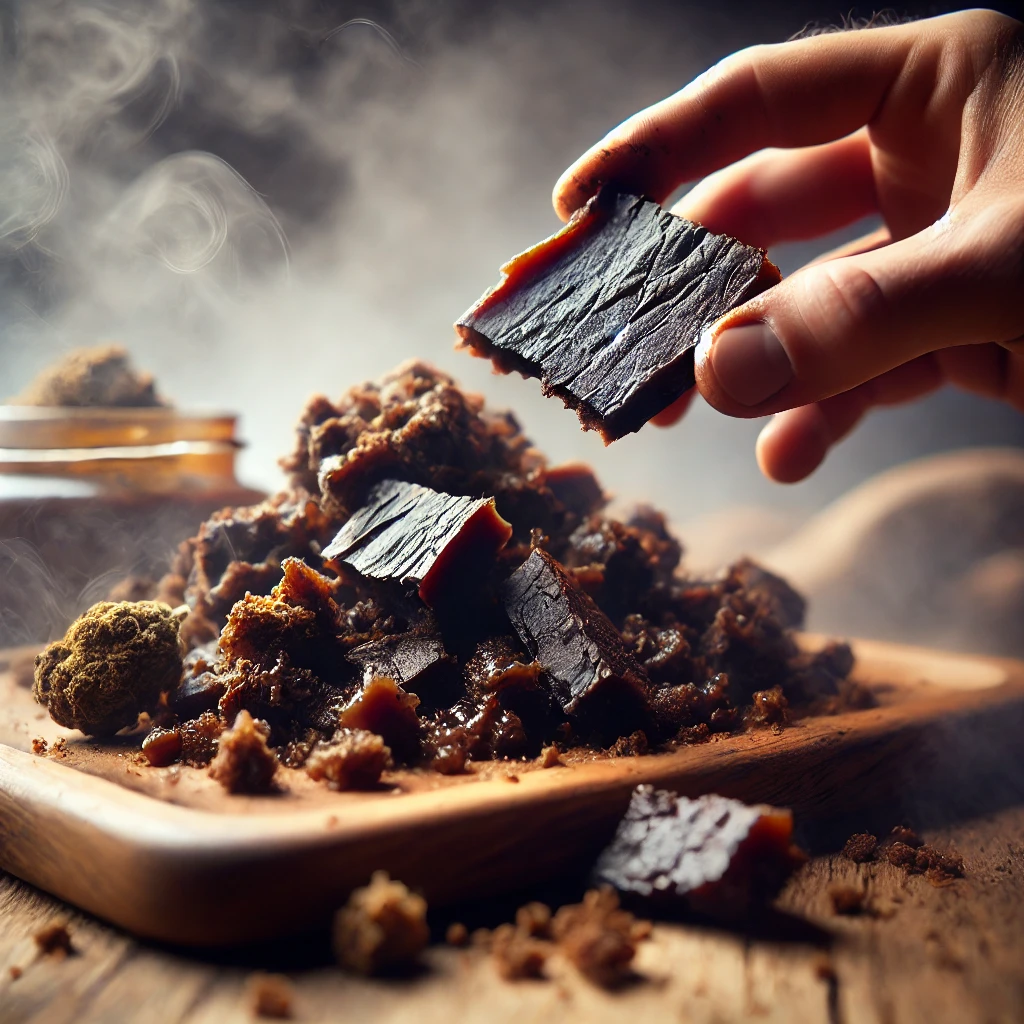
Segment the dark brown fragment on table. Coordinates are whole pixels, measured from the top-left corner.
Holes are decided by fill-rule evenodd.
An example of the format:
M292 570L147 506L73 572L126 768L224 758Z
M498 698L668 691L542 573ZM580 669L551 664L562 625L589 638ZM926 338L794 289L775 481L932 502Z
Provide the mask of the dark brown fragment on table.
M867 833L859 833L850 836L843 847L842 856L857 863L863 863L873 860L878 846L878 840L874 835Z
M637 708L647 708L648 684L643 672L623 644L618 632L589 596L583 592L566 569L544 550L536 549L506 582L503 592L505 608L520 638L530 648L552 685L556 697L567 714L575 712L598 691L613 699L624 697Z
M71 936L66 920L57 919L47 924L34 933L33 939L40 952L45 955L52 955L62 958L67 956L74 952Z
M9 976L14 981L20 979L24 973L22 968L17 965L11 965L8 969Z
M31 749L32 753L38 756L46 756L48 749L48 744L45 738L39 737L34 737L31 742Z
M561 907L552 920L551 933L566 958L592 982L606 988L615 988L633 976L632 963L635 956L637 943L651 934L647 923L636 919L633 914L620 908L618 896L608 886L586 892L581 903Z
M470 937L466 925L460 922L453 922L447 927L445 935L445 940L447 944L458 948L466 947L469 943Z
M292 984L285 975L258 973L250 976L246 983L247 1000L254 1017L269 1019L292 1019L294 1014L295 994Z
M964 864L961 856L954 854L944 854L923 843L915 848L904 842L896 841L884 848L883 853L887 860L895 866L905 868L910 874L924 874L930 882L938 886L946 884L957 878L964 877Z
M607 443L636 430L694 385L693 351L704 329L735 306L782 279L763 252L664 211L654 202L605 187L584 206L561 231L504 265L502 281L479 300L455 325L464 347L491 360L500 371L541 378L544 394L556 395L577 412L584 429L598 429Z
M464 577L484 577L491 558L511 538L512 528L496 511L493 498L469 498L442 493L419 485L396 480L385 480L371 490L365 506L352 515L323 553L324 561L378 580L416 584L420 598L431 607L444 597L446 589L464 590Z
M427 904L421 896L412 892L401 882L391 880L385 871L376 871L368 886L354 890L345 906L335 914L333 929L333 949L340 966L357 973L368 975L403 969L412 965L429 942L429 931L426 921Z
M182 750L182 738L180 730L176 728L170 729L157 727L150 731L142 743L142 752L151 767L165 767L173 763L180 757Z
M635 789L628 809L611 844L601 853L594 870L594 879L632 896L671 906L686 906L702 914L727 919L740 918L775 896L786 879L805 858L792 842L793 821L790 811L762 805L748 806L738 801L711 794L692 800L642 784Z
M913 829L904 825L896 825L880 844L882 852L896 844L902 844L911 848L916 849L924 845L924 842Z
M330 741L315 744L304 765L307 775L315 781L325 781L329 789L337 791L374 789L379 783L382 772L391 766L391 752L380 736L362 729L339 729Z
M834 913L838 915L853 915L858 914L864 909L866 893L861 887L838 884L829 887L828 894Z
M252 718L248 711L239 712L231 728L222 733L219 739L217 753L209 767L209 774L230 793L261 794L271 792L274 786L274 777L279 763L276 755L267 745L268 730L265 725Z

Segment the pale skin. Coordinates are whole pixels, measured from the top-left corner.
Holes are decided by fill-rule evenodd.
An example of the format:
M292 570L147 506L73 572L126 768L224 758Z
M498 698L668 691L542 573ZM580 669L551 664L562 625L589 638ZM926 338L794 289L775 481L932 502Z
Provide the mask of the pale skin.
M723 317L706 332L696 352L697 389L713 407L731 416L774 416L758 437L757 457L763 473L781 483L806 478L870 408L912 401L947 383L1024 409L1024 24L991 11L973 10L903 25L835 33L744 50L728 57L677 93L629 118L574 163L555 185L554 206L565 220L606 181L662 202L681 184L702 178L672 211L760 247L823 236L873 213L882 216L883 229L815 261ZM665 427L684 414L693 391L654 419Z

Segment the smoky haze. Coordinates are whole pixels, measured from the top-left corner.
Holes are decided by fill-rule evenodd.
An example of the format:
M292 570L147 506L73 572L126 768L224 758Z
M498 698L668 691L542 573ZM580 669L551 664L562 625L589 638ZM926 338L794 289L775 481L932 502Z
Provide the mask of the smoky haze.
M451 323L496 277L501 262L557 227L549 198L552 183L570 160L621 118L680 87L720 56L745 44L786 38L811 18L837 19L846 12L804 4L771 11L740 5L569 3L506 5L235 3L189 0L2 3L3 98L0 102L0 352L8 394L67 348L109 339L125 344L178 406L239 410L248 447L240 467L245 481L275 489L281 480L275 467L303 401L316 390L333 395L414 355L435 362L495 404L512 408L552 460L589 460L609 489L624 498L651 500L680 522L737 503L769 505L799 517L878 469L924 451L968 443L1020 443L1023 429L1016 415L961 395L942 395L913 409L879 414L809 482L786 490L759 480L752 455L757 423L732 421L701 407L671 432L649 428L606 449L556 402L541 399L536 382L492 376L488 364L453 353ZM790 246L775 254L788 271L812 253L808 246Z

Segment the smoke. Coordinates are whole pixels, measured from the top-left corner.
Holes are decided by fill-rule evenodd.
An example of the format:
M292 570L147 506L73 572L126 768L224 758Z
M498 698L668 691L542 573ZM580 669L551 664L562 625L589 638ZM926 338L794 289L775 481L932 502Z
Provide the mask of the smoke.
M494 377L486 363L453 353L451 323L495 278L500 263L558 226L549 203L550 186L568 162L624 116L673 91L723 54L750 43L786 38L812 18L831 20L843 13L811 0L776 9L736 2L714 6L643 2L627 6L578 0L514 5L410 2L352 5L308 0L37 0L0 3L0 352L8 394L68 347L110 339L124 344L179 406L239 410L248 443L240 469L245 480L272 489L281 482L275 466L302 403L315 390L334 394L413 355L432 360L497 405L511 407L552 460L589 460L610 490L626 500L650 500L681 522L736 504L778 507L798 520L867 475L910 456L954 443L1002 443L1021 439L1019 418L961 395L878 415L806 485L783 490L759 479L751 450L759 423L730 420L699 407L674 431L650 428L606 449L532 382ZM773 255L789 270L815 251L792 245Z

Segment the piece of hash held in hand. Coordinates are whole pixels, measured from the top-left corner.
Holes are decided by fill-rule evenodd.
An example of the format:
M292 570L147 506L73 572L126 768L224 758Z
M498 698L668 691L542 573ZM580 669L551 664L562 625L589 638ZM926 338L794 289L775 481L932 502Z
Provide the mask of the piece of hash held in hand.
M794 869L805 862L806 856L792 843L793 823L791 811L764 805L749 806L739 801L712 794L691 799L641 784L633 792L630 804L611 844L602 852L594 868L594 883L611 885L620 892L671 909L687 908L700 914L723 919L737 919L773 899Z
M599 430L606 444L637 430L694 385L694 351L703 330L730 310L782 279L779 272L762 251L665 211L652 201L604 187L557 233L514 258L502 268L502 279L455 323L463 347L492 360L497 370L541 378L544 393L558 396L577 413L584 428Z

